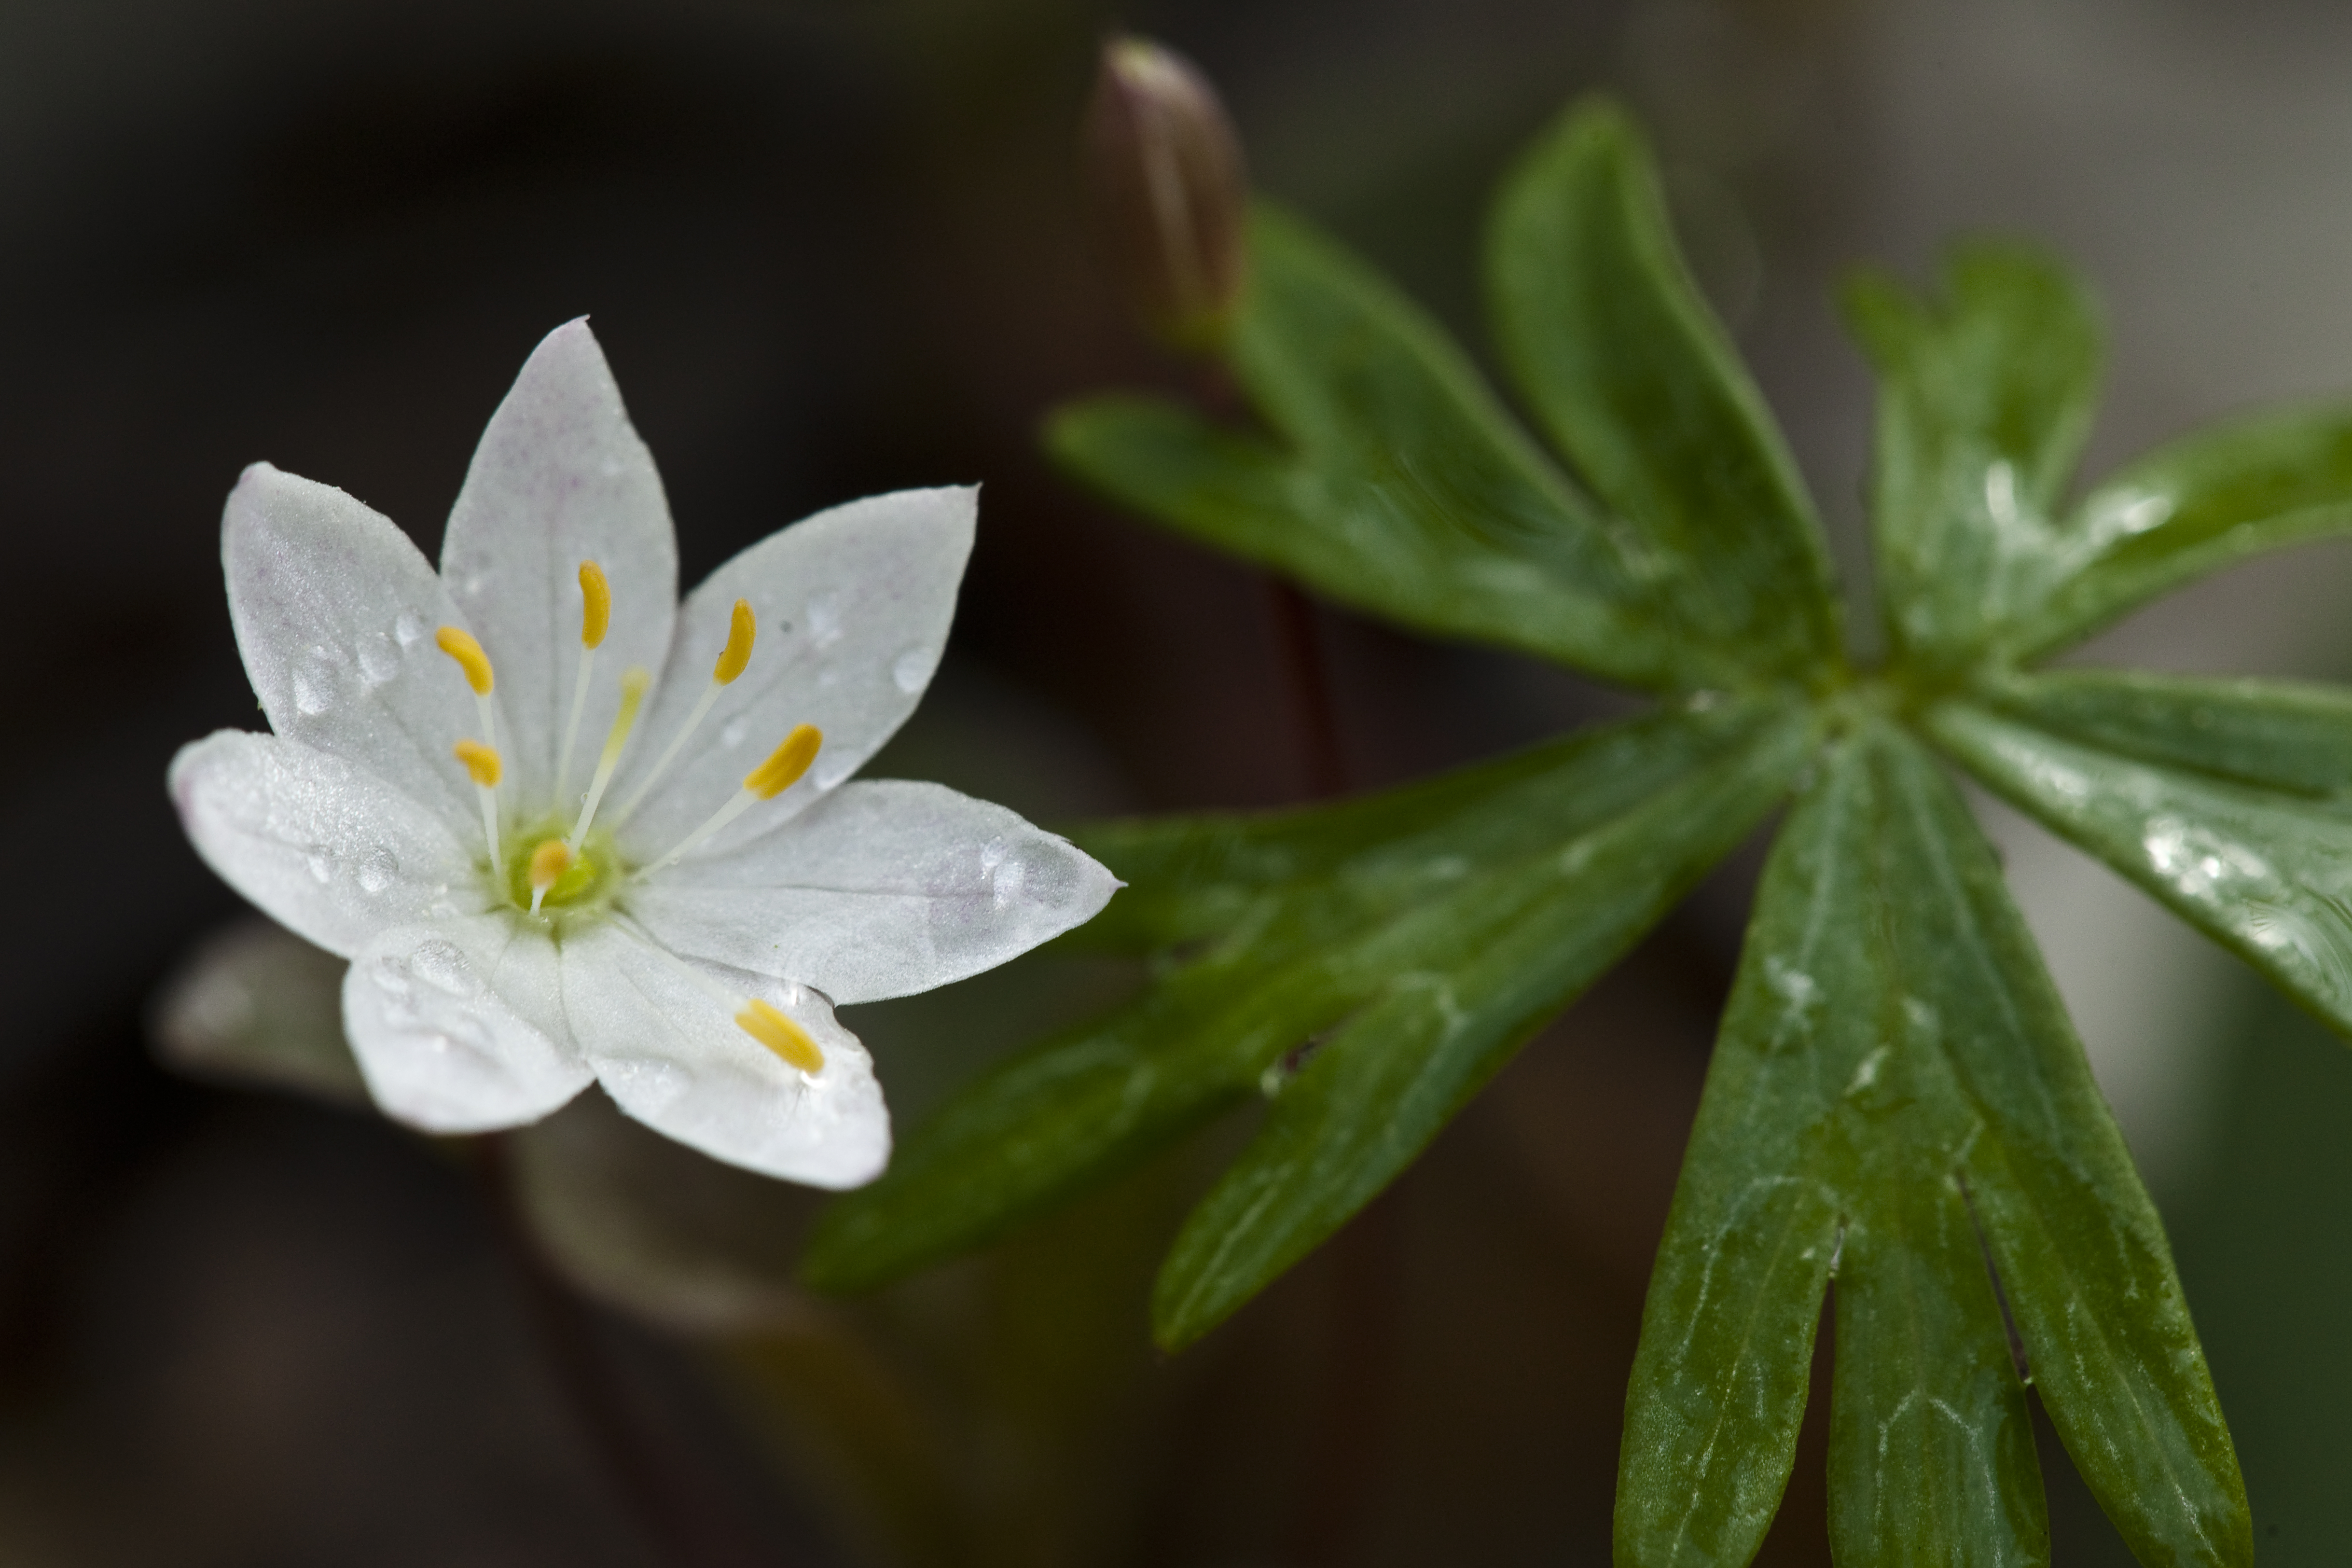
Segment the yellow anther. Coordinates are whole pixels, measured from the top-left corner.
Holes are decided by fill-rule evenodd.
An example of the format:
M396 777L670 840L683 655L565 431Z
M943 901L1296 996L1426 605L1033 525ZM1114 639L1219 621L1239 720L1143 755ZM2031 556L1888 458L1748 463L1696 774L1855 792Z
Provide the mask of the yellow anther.
M493 689L494 679L491 663L478 640L469 634L456 626L445 626L437 629L436 645L459 665L470 687L478 696L488 696Z
M502 773L502 763L499 752L491 747L468 739L458 741L452 753L464 763L473 782L479 786L493 788L499 783Z
M761 800L772 799L800 779L808 770L822 745L822 733L816 727L803 723L795 727L764 762L743 780L743 787Z
M735 1016L735 1023L793 1068L812 1075L821 1071L825 1061L823 1053L808 1032L787 1015L764 1000L753 998Z
M744 671L750 658L756 632L756 619L747 600L738 598L733 607L728 641L714 668L714 681L722 686L733 682Z
M600 646L608 630L611 608L611 590L599 564L591 559L581 562L578 575L583 599L582 642L584 648L594 649Z
M542 893L555 885L570 868L573 858L572 852L561 839L548 839L540 844L531 855L528 871L529 884L536 893Z

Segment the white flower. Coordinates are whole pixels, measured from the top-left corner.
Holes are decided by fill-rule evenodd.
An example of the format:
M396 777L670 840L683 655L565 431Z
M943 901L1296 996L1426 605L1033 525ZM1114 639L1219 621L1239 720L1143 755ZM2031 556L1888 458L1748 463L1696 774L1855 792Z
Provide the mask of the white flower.
M392 522L342 492L258 464L246 471L225 508L223 553L234 632L272 735L221 731L178 753L168 784L190 837L215 871L288 928L351 962L341 994L345 1026L375 1100L391 1116L430 1131L476 1132L533 1121L597 1080L630 1115L715 1157L777 1176L836 1188L869 1181L887 1162L889 1124L866 1051L835 1018L832 1006L916 993L985 970L1093 916L1117 885L1102 866L1007 810L925 783L845 782L908 716L939 661L972 536L977 494L968 488L905 491L836 507L775 533L727 563L679 605L674 536L659 480L587 325L573 321L542 342L489 424L450 517L439 575Z

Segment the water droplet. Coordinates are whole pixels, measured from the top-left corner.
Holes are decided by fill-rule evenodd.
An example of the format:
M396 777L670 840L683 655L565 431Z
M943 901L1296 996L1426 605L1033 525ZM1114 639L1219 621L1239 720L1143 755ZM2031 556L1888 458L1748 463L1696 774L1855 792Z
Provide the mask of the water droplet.
M850 776L863 759L850 756L827 757L821 753L812 773L815 788L821 792L832 790Z
M425 627L421 617L411 612L404 612L395 619L393 635L403 650L413 647L424 635Z
M295 669L292 675L292 695L297 710L304 716L315 716L324 711L330 704L331 689L321 671L306 665Z
M401 667L399 654L387 639L380 636L361 638L355 648L357 661L363 680L371 688L381 687L397 676Z
M901 692L912 695L921 691L930 678L937 661L936 650L917 646L901 653L892 665L891 677L894 683Z
M992 873L1005 860L1007 854L1007 846L1005 838L1000 836L990 839L981 852L981 865L984 873Z
M806 608L805 616L812 642L819 649L826 648L841 639L843 630L838 606L834 598L826 596L810 602Z
M994 906L1001 910L1009 906L1020 897L1025 879L1025 868L1021 861L1013 858L995 868L990 876Z
M371 895L382 894L390 887L397 876L399 868L396 858L386 847L377 847L367 855L357 870L356 879L361 889Z
M333 866L329 855L323 851L314 850L306 855L306 865L310 873L316 881L323 885L331 880Z
M467 997L479 991L480 985L462 951L447 942L429 941L420 944L409 961L408 969L415 978L454 996Z
M748 719L742 715L729 720L720 731L719 738L723 748L732 750L740 747L748 733Z

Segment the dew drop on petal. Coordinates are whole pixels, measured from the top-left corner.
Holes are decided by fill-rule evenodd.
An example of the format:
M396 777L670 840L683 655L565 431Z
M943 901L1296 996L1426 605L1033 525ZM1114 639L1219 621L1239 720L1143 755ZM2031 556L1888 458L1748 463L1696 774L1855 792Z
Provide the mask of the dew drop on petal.
M829 758L822 753L812 772L813 781L819 791L830 791L848 778L859 764L860 759L845 755Z
M331 691L324 672L309 665L296 668L292 675L292 694L297 710L306 716L315 716L325 711L330 702Z
M481 990L480 984L461 951L452 943L432 940L418 945L406 966L415 978L456 997L468 997Z
M748 719L743 716L738 716L729 721L720 730L719 738L723 749L733 750L739 748L748 733Z
M831 596L810 601L806 608L805 616L811 639L815 647L823 649L840 640L844 630L837 604Z
M387 847L377 847L365 857L356 873L356 879L362 891L372 895L381 894L388 889L398 875L398 861Z
M403 650L408 649L423 637L425 629L422 618L414 613L404 612L395 618L394 626L394 637Z
M395 678L401 667L398 652L380 635L362 638L356 647L356 658L364 682L371 688L381 687Z
M306 867L315 881L324 885L331 879L333 869L332 860L327 853L321 850L314 850L306 855Z
M937 658L936 650L917 646L901 653L892 665L891 675L893 682L901 692L911 695L920 692L930 679Z

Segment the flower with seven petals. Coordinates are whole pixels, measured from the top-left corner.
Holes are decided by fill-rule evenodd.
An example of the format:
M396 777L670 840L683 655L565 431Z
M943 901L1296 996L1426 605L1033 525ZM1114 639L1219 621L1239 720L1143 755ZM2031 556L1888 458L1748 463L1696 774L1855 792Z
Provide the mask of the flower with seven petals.
M974 527L971 489L910 489L813 515L742 552L677 604L676 545L659 479L584 321L542 342L491 420L450 515L438 574L392 522L340 490L256 464L226 506L222 553L235 636L272 734L222 731L184 748L170 767L169 789L199 854L236 889L299 935L351 961L342 993L345 1027L373 1095L388 1115L430 1131L476 1132L530 1122L597 1081L629 1115L715 1157L783 1178L838 1188L871 1180L888 1159L889 1124L868 1056L832 1007L915 993L990 968L1093 916L1118 885L1101 865L1011 812L929 784L845 781L904 721L924 691L943 646Z

